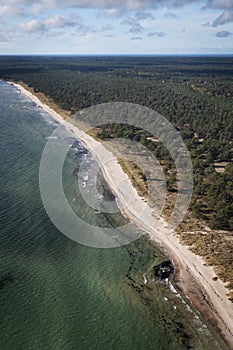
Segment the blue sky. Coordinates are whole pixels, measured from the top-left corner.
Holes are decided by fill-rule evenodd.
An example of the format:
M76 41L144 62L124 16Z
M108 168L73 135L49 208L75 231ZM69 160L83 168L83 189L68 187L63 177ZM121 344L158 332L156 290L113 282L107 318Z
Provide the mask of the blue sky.
M187 54L222 54L233 53L233 0L125 0L12 0L4 1L0 0L0 54Z

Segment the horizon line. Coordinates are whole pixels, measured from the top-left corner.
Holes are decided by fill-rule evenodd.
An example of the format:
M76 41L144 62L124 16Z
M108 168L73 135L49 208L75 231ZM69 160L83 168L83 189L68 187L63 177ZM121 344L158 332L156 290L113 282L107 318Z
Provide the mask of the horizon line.
M229 57L233 57L233 53L17 53L0 53L0 57L3 56L77 56L75 57L82 56L93 56L91 57L98 56L109 56L107 57L114 56L141 56L139 57L152 56L154 57L159 56L174 56L172 57L181 56L202 56L209 57L213 56L224 57L228 56Z

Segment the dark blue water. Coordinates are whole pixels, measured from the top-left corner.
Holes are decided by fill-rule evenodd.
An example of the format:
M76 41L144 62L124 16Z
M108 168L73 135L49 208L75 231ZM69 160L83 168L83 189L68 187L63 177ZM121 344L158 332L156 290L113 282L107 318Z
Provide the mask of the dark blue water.
M143 238L128 246L112 249L96 249L80 245L70 240L59 232L52 224L43 207L39 189L39 167L41 156L47 140L56 126L55 122L9 84L0 81L0 228L0 348L4 350L36 350L52 349L56 350L97 349L141 349L177 349L220 349L213 337L194 313L188 310L186 305L164 285L159 284L152 288L143 287L144 275L149 276L152 265L161 261L161 254ZM65 162L64 177L64 186L67 190L67 196L72 198L72 188L78 184L74 173L79 161L77 155L72 151ZM93 219L105 222L105 216L97 216ZM125 221L119 214L115 221ZM141 293L136 287L137 282L141 284ZM90 213L89 208L82 208L86 214Z

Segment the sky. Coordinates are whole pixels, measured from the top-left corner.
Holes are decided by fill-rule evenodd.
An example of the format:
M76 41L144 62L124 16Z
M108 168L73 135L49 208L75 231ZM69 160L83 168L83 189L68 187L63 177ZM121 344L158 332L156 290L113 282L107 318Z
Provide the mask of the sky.
M233 54L233 0L49 0L0 0L0 54Z

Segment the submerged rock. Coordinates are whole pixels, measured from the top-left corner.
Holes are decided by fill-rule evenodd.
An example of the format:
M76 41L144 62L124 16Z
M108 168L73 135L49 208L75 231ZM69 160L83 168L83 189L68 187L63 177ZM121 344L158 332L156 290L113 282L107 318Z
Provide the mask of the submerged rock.
M11 274L7 274L0 277L0 289L2 289L9 283L13 282L14 280L13 276Z
M171 261L167 260L169 261L165 261L154 267L154 273L155 277L162 279L166 279L170 277L170 275L174 273L174 268Z

